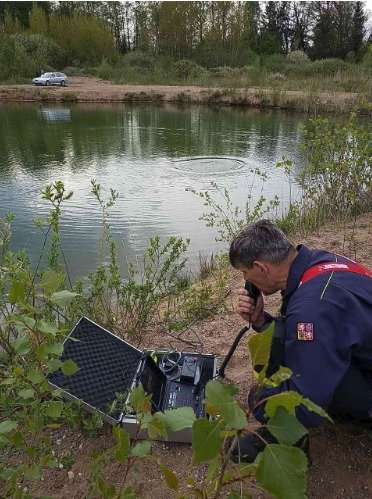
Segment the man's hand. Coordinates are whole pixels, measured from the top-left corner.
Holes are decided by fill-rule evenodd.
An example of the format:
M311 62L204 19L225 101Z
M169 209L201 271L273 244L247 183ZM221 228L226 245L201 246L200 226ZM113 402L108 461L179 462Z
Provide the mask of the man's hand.
M263 298L261 293L257 299L256 305L253 304L253 299L249 297L248 293L244 288L240 288L238 291L237 312L242 318L248 322L250 322L252 326L258 329L264 324L264 303Z

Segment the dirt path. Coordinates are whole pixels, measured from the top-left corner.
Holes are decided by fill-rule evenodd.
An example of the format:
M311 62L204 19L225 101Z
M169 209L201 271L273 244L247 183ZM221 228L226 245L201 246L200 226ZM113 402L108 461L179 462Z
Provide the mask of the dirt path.
M308 473L308 497L321 499L352 498L372 498L372 433L351 426L336 424L325 424L310 433L310 448L313 461ZM101 451L113 445L110 428L107 424L98 437L88 438L83 433L66 428L50 431L57 456L66 455L70 456L70 469L65 468L45 471L34 495L49 495L55 498L87 498L90 455L93 450ZM237 287L241 287L241 277L238 272L232 271L230 277L231 294L228 299L228 313L202 321L195 326L195 330L203 342L203 352L217 354L221 360L227 352L232 341L243 324L233 310ZM372 268L372 213L359 217L354 241L345 243L343 236L334 232L332 227L326 227L306 240L293 240L295 244L305 242L310 248L319 247L347 255ZM183 479L192 475L199 480L204 469L192 467L192 450L189 444L164 443L156 442L154 446L154 453L173 469L183 484L182 491L188 497ZM130 474L129 482L144 498L161 499L167 496L173 498L153 464L143 464ZM240 390L240 399L243 404L247 391L252 381L250 363L244 339L239 345L226 371L228 379L236 384ZM111 483L122 486L122 466L114 462L106 471L105 478ZM279 297L270 297L267 301L267 309L273 313L277 312L279 305ZM150 342L153 347L168 348L168 341L164 337L156 341L152 338ZM267 497L255 484L250 484L254 498Z
M0 101L10 100L21 101L88 102L125 102L140 101L165 102L230 105L237 105L253 107L264 107L289 109L303 111L311 111L318 110L343 112L354 108L358 102L358 94L354 93L328 92L314 93L299 91L282 91L253 88L244 90L234 89L205 88L193 86L117 85L94 77L70 77L68 87L36 87L31 84L25 85L6 85L0 86ZM363 108L365 112L371 111L370 106L367 102Z

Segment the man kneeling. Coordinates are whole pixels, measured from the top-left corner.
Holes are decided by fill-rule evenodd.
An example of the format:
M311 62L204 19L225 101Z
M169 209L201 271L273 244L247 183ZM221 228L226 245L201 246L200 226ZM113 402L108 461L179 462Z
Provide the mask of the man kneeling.
M270 376L282 366L288 367L292 372L291 378L275 388L266 388L257 395L254 387L247 398L256 419L262 423L267 421L264 411L264 403L256 404L261 400L280 392L294 390L324 408L332 418L345 420L372 428L372 273L364 267L343 256L319 250L311 250L302 244L295 248L280 229L268 220L261 220L247 226L232 241L229 254L231 264L242 272L245 280L250 281L262 291L255 304L243 287L238 293L237 311L258 332L263 332L273 320L275 325L269 364L265 375ZM264 446L263 440L253 434L241 438L234 459L252 462ZM274 318L264 311L263 295L271 295L281 290L283 300L279 316ZM297 418L308 428L318 426L322 420L321 416L301 406L296 409ZM268 442L276 440L262 428L257 431Z

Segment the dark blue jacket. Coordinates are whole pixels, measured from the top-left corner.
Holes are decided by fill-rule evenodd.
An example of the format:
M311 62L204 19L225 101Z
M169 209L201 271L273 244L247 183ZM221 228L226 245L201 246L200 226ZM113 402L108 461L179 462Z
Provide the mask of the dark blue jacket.
M260 393L259 399L287 390L295 390L327 410L336 388L352 362L362 369L372 371L372 278L355 273L343 272L326 273L315 277L299 286L300 279L306 269L325 261L348 262L345 258L321 250L310 250L303 245L298 247L298 253L291 265L283 298L282 312L285 318L284 365L292 370L292 377L277 388L269 388ZM297 411L297 416L305 426L310 427L319 425L322 418L315 413L307 410L302 405ZM313 327L313 340L309 341L298 340L298 323L311 323ZM263 403L253 412L258 421L265 421Z

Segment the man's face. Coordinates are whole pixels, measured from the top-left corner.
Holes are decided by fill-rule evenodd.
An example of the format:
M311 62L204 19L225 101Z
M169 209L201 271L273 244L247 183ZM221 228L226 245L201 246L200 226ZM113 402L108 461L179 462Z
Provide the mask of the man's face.
M252 282L257 288L261 290L264 295L270 295L276 293L280 289L278 286L278 281L275 270L275 266L272 265L265 262L257 262L255 261L252 268L242 266L238 268L242 272L244 280L248 280Z

